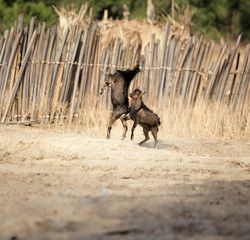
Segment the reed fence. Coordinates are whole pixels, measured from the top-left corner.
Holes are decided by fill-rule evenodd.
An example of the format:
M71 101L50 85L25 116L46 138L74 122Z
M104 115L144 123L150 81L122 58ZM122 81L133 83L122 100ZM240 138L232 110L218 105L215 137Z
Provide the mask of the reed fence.
M105 72L113 72L117 69L125 69L134 64L139 56L141 71L134 80L131 88L138 87L147 91L146 101L153 98L159 108L166 106L173 106L181 101L184 107L188 105L193 106L201 100L225 104L229 105L236 114L249 114L249 85L250 77L249 44L245 49L242 57L239 51L240 35L235 46L230 49L226 45L222 46L212 41L206 43L203 38L197 39L194 35L185 44L169 34L170 25L166 22L164 39L157 39L153 34L150 42L142 49L140 43L133 44L121 42L120 38L111 40L108 45L102 44L102 36L99 30L98 23L89 22L88 26L83 29L74 28L70 30L65 28L62 36L57 25L46 29L46 23L39 23L35 26L35 18L31 19L29 26L23 26L23 16L20 14L17 26L5 31L0 40L0 112L1 122L28 121L41 121L47 123L53 122L57 119L64 119L68 122L76 121L80 110L85 107L85 97L92 96L98 99L98 103L107 108L110 108L110 89L100 96L98 94L106 78Z

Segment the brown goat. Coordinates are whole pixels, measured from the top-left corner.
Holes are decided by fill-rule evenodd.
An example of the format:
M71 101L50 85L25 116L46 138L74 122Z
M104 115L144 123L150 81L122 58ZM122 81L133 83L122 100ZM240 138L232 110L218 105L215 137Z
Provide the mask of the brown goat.
M109 74L108 76L110 80L111 78L111 84L110 82L106 82L106 86L112 87L111 88L111 101L113 106L113 110L108 124L107 134L106 139L110 138L110 135L113 123L118 119L121 118L124 130L123 133L122 138L126 138L127 126L126 119L121 116L125 116L129 111L128 90L131 82L138 72L140 72L139 65L140 64L137 64L133 66L124 71L120 70L118 70L113 74ZM104 92L104 88L100 91Z
M133 140L134 132L135 129L138 123L143 129L144 135L145 135L145 139L139 143L140 146L149 140L149 131L151 131L155 142L154 146L155 148L158 142L157 137L158 127L160 124L160 119L157 114L156 114L146 106L142 100L142 95L146 93L147 92L141 92L141 90L137 89L136 89L129 95L132 99L130 107L130 111L129 113L130 117L134 122L131 132L131 140Z

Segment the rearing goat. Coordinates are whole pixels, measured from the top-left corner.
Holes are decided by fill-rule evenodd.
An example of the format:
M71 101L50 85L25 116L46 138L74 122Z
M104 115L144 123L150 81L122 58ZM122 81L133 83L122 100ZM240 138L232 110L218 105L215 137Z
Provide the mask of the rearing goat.
M132 99L130 107L130 111L129 113L130 117L134 122L131 133L131 140L133 140L134 132L135 129L138 123L143 129L144 135L145 135L145 139L139 143L140 146L149 140L149 131L151 131L155 142L154 146L155 148L158 142L157 137L158 127L160 124L160 119L157 114L156 114L146 106L142 100L142 95L146 93L147 92L141 92L141 90L137 89L136 89L129 95Z
M104 86L101 90L100 94L102 94L105 89L106 85L107 86L111 87L111 101L113 106L113 110L108 124L107 134L106 138L110 138L111 129L113 124L117 119L121 118L124 130L122 138L126 138L127 126L126 119L121 116L125 116L129 111L128 90L131 82L138 72L140 72L139 65L140 64L137 64L133 66L124 71L118 70L113 74L109 74L108 77L112 81L110 82L106 81Z

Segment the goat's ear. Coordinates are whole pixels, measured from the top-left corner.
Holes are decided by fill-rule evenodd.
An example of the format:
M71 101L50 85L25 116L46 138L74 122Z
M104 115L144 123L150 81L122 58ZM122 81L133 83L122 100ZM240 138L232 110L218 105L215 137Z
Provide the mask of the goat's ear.
M108 77L112 79L113 77L114 79L114 75L110 73L109 72Z
M140 96L140 97L144 95L147 91L145 91L141 93Z
M115 77L115 74L110 74L112 73L108 74L108 79L109 77L112 81Z

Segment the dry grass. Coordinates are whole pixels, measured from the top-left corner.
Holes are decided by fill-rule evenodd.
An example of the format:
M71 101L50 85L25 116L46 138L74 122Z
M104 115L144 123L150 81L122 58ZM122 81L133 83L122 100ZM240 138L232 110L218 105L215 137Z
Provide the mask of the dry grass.
M176 4L175 5L175 17L168 15L170 14L164 13L163 12L163 17L164 21L168 22L171 24L171 28L172 34L174 34L176 39L185 42L187 42L192 34L194 24L191 20L195 12L195 8L192 7L188 4L186 8L182 9Z
M242 116L237 116L230 106L226 104L216 104L206 101L200 101L194 106L185 106L180 98L174 106L169 107L167 103L163 103L161 108L159 109L153 100L145 101L146 105L159 115L161 122L159 133L159 137L171 137L203 139L240 139L244 140L249 138L250 131L249 112L245 111ZM107 127L108 120L111 112L103 106L99 98L94 97L86 97L83 106L75 118L71 127L82 130L105 134ZM122 125L118 119L113 126L113 131L120 133L122 136ZM56 122L56 126L69 126L67 123L67 117L63 120ZM130 136L130 130L132 126L132 121L128 121L129 130L127 136ZM142 130L137 130L138 134L142 134Z
M162 108L162 113L163 131L166 136L180 137L197 138L212 138L235 139L243 139L249 137L249 118L247 118L247 112L242 116L237 116L230 106L226 104L217 104L202 100L194 106L184 106L181 99L175 106L171 108L167 106L164 111Z

